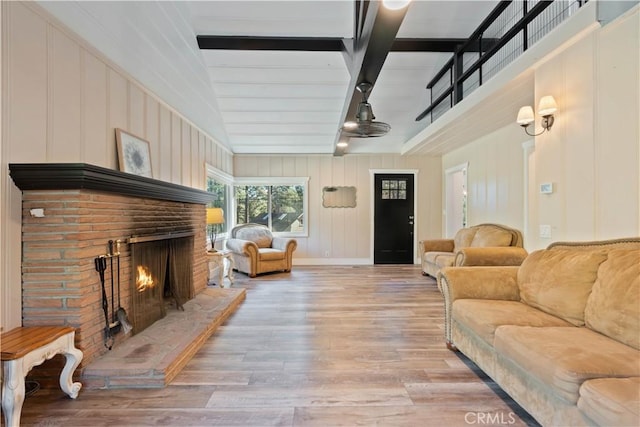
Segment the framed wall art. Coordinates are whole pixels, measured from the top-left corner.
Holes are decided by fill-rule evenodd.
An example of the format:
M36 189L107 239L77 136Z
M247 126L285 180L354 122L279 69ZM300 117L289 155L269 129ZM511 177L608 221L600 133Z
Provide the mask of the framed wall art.
M150 146L149 142L125 131L121 129L115 129L119 167L120 171L146 177L153 178L152 171L150 153Z

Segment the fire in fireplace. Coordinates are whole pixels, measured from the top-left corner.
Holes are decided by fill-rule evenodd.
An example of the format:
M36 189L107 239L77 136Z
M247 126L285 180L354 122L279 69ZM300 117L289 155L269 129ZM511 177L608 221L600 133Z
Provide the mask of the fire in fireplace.
M166 306L173 301L177 309L182 309L182 305L194 296L194 289L192 281L193 261L193 233L170 234L134 237L129 239L131 254L131 264L133 273L131 277L131 311L130 318L135 335L166 315Z

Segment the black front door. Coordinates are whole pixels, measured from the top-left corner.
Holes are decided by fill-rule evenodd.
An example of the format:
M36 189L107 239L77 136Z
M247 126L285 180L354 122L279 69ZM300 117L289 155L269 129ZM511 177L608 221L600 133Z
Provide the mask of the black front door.
M376 174L374 182L375 195L374 212L374 264L414 264L413 246L414 214L414 174Z

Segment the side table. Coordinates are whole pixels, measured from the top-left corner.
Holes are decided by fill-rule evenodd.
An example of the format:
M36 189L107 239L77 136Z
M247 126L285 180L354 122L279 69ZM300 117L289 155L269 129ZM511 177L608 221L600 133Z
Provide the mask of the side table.
M61 389L72 399L76 398L82 386L81 382L73 382L73 373L80 363L83 357L82 351L76 348L74 342L75 328L66 326L31 326L29 327L18 327L1 335L2 345L1 356L4 374L2 389L2 408L5 418L5 426L10 427L19 426L22 408L25 396L25 377L33 367L39 365L58 354L63 354L67 359L60 375L59 382Z
M235 266L233 258L230 251L219 250L214 252L208 250L207 254L209 265L209 282L213 282L223 288L224 288L224 279L226 276L229 280L229 288L233 283L233 270ZM217 281L213 276L213 271L217 266Z

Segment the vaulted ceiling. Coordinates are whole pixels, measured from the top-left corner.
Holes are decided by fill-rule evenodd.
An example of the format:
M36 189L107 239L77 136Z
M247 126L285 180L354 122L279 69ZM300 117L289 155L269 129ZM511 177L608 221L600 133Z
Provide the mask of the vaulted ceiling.
M401 153L409 140L416 152L416 140L429 124L426 120L416 122L416 117L429 106L429 93L425 86L450 58L452 46L469 36L499 1L436 1L414 0L404 10L388 12L377 2L346 0L234 1L142 1L40 2L42 6L194 123L235 153ZM391 131L386 136L375 138L350 138L346 151L336 149L344 120L354 120L355 107L361 99L355 85L364 79L374 84L369 100L377 120L391 124ZM509 97L516 102L532 95L530 84L522 83L522 95Z

